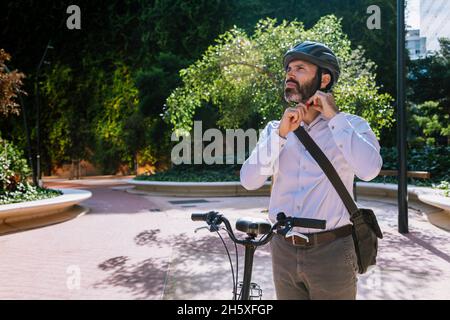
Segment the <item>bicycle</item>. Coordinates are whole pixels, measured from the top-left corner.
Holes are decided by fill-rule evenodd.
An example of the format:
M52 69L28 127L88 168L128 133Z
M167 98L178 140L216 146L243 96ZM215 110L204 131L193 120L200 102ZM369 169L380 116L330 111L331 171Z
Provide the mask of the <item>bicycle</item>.
M239 218L236 222L236 229L247 234L246 239L237 239L227 218L218 212L214 211L210 211L206 213L193 213L190 218L194 221L205 221L208 226L198 227L195 231L206 228L211 232L217 232L224 245L226 251L230 262L233 281L233 300L250 300L253 298L262 298L262 290L259 285L251 282L253 263L253 258L257 247L267 244L272 238L275 232L287 238L296 235L308 241L308 237L300 232L292 231L293 227L301 227L319 229L326 229L326 221L316 219L287 217L283 212L277 213L277 221L273 225L264 219L248 217ZM224 240L218 230L225 230L235 245L236 261L236 277L234 274L234 270L230 254ZM244 263L244 272L243 281L238 283L238 260L237 244L245 246ZM255 239L258 235L262 235L259 239ZM219 226L223 223L225 228ZM239 294L236 292L240 289Z

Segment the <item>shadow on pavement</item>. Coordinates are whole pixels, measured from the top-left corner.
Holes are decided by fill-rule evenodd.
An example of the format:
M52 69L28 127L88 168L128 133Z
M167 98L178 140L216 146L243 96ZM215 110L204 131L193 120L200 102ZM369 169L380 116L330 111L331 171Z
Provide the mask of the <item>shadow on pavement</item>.
M94 286L98 288L103 288L108 286L119 287L129 290L132 295L138 299L232 299L232 280L230 264L222 243L216 235L210 234L200 237L192 238L183 233L176 236L163 236L159 229L141 231L134 239L136 245L148 247L151 255L151 248L166 248L171 251L170 259L160 258L151 258L129 265L127 256L120 256L109 259L99 264L99 268L110 273L108 277ZM262 286L261 282L264 282L264 288L268 289L268 294L264 293L265 298L271 298L273 294L272 290L270 257L267 246L257 250L255 255L254 276L253 280ZM230 240L226 239L234 267L235 268L234 244ZM241 273L239 277L242 281L243 261L243 249L238 247L240 269Z

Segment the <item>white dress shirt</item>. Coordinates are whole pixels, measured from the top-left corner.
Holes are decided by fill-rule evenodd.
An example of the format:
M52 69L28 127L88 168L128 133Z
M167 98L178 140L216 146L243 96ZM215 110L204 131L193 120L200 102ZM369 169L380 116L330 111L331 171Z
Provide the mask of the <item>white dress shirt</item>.
M319 219L326 220L326 230L331 230L351 223L349 214L338 194L322 170L293 132L289 132L286 139L279 136L278 129L280 121L270 121L260 135L257 145L243 165L240 172L240 180L243 187L249 190L259 189L271 175L273 182L269 207L269 218L272 222L276 221L277 213L283 212L288 216ZM363 180L368 181L376 177L382 166L382 159L379 152L380 146L368 123L361 117L341 112L328 121L321 113L308 125L302 122L301 124L330 160L349 192L353 196L353 181L355 175ZM298 232L309 233L324 231L319 229L295 228Z

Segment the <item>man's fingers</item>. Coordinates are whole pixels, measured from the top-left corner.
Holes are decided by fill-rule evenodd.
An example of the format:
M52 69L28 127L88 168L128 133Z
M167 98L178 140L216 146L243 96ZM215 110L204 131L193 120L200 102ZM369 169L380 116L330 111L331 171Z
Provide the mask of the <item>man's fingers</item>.
M294 110L290 112L289 111L288 116L287 114L290 123L294 123L294 122L298 121L299 115L298 111L296 110Z
M306 116L306 112L307 114L306 108L303 108L301 109L302 117L303 118L307 117Z
M317 94L319 96L325 96L328 94L320 90L317 90L315 94Z
M325 98L325 93L317 91L311 98L309 98L306 104L311 107L312 106L318 105L322 105L322 98Z

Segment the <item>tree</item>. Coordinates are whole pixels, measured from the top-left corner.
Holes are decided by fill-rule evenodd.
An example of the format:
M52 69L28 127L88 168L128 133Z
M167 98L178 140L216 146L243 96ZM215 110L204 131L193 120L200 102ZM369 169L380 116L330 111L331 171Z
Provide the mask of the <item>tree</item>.
M410 108L410 120L409 122L410 134L409 144L413 147L422 147L424 144L432 146L439 145L446 145L447 141L450 136L450 126L448 110L446 111L440 103L436 101L425 101L424 103L418 104L412 104Z
M285 1L273 0L235 0L232 20L233 24L242 28L248 32L252 31L254 26L259 20L267 17L274 18L280 21L284 19L290 21L296 19L303 22L306 28L311 28L323 16L332 14L341 19L342 29L355 46L363 46L366 51L366 56L376 63L377 67L376 79L381 91L395 95L396 89L396 1L390 0L292 0ZM380 29L368 29L367 20L371 15L366 11L370 5L377 5L380 9Z
M131 168L134 160L133 157L135 151L127 145L125 138L125 130L127 121L132 115L138 111L138 91L133 80L131 72L127 66L119 64L114 72L110 91L105 98L101 111L94 120L95 125L94 134L97 144L97 152L94 157L103 167L107 173L115 173L118 167L121 163L128 164Z
M22 80L25 76L24 74L19 72L16 70L9 72L4 62L11 60L11 56L3 49L0 49L0 114L6 117L10 114L19 114L19 104L15 100L20 93L25 93L21 88L22 84L23 86Z
M410 120L410 137L409 141L416 146L424 142L430 145L449 145L450 141L450 126L449 122L450 116L450 56L449 52L450 40L445 38L440 39L441 49L437 54L421 59L415 60L410 62L408 68L408 83L407 100L411 115Z
M160 159L167 153L171 128L159 115L168 112L164 105L167 98L175 88L182 84L177 71L194 63L215 39L235 24L250 34L258 20L267 17L292 20L297 17L308 30L320 17L334 12L341 20L343 30L355 46L362 43L367 51L363 56L369 56L379 67L377 78L380 89L392 94L395 90L395 4L390 0L378 0L376 4L381 7L382 30L368 30L366 26L366 8L372 4L372 0L306 0L286 1L264 0L193 0L188 2L180 0L160 0L156 1L132 0L83 2L80 6L82 11L82 31L69 30L65 27L67 3L54 1L44 3L31 0L0 2L0 36L3 48L14 54L14 67L26 73L29 79L35 79L36 67L49 40L54 48L49 54L47 59L51 64L41 71L39 82L41 97L41 157L48 173L53 165L81 157L111 166L122 161L129 162L136 154L127 148L116 149L117 141L98 138L98 121L107 113L105 109L111 99L113 88L115 67L119 64L127 66L130 76L138 90L138 106L144 125L136 127L134 120L129 120L129 125L124 125L132 111L118 122L124 136L131 136L136 129L145 130L144 148L138 151L139 159ZM212 124L225 117L231 119L243 110L230 108L216 109L222 105L202 100L203 107L194 110L194 117L207 118ZM26 141L21 121L18 117L0 118L0 125L5 132L4 136L21 149L25 149ZM260 126L266 113L253 110L246 110L248 118L242 119L244 126ZM25 114L32 129L36 122L36 113L33 108L35 97L31 94L23 99L26 106L30 106ZM240 101L249 100L248 104L256 106L248 94L249 88L242 87ZM24 81L24 91L33 92L34 81ZM63 80L64 85L54 85L57 77ZM47 91L49 86L59 87L59 91ZM69 69L69 78L64 78L65 67ZM31 129L31 139L36 136L36 132ZM230 100L228 106L237 104ZM108 155L115 161L108 162ZM275 110L269 106L266 111Z
M166 118L173 126L177 133L181 134L190 130L196 109L207 103L215 105L220 115L217 124L223 128L235 128L243 126L250 118L259 118L258 128L263 126L270 120L280 118L283 110L283 84L284 75L281 64L281 59L285 51L296 43L308 39L325 43L338 55L342 68L341 77L335 89L336 101L341 110L361 115L369 121L377 136L381 128L392 125L393 108L389 103L393 100L389 94L380 94L375 82L374 63L364 57L364 52L362 48L352 50L347 36L343 33L340 20L331 15L321 18L311 29L305 29L302 23L297 21L277 23L275 19L263 19L258 22L253 35L249 36L242 30L236 27L220 36L216 41L216 45L210 46L200 59L189 67L179 72L184 84L175 89L167 100Z

